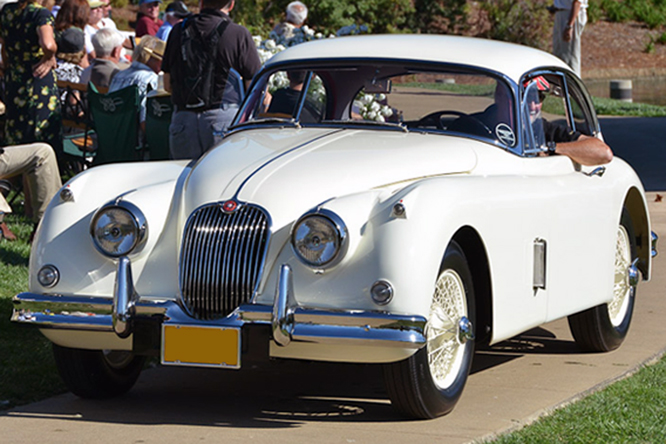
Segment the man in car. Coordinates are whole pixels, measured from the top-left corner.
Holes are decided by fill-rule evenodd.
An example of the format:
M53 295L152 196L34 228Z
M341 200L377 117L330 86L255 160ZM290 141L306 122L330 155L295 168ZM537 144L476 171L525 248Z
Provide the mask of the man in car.
M576 131L571 132L567 127L547 121L541 114L542 104L551 88L549 83L542 75L526 82L525 87L535 81L539 93L538 98L529 102L530 119L534 127L537 123L543 126L543 131L548 149L547 154L552 155L558 154L567 156L579 164L589 166L605 164L609 163L613 157L612 149L598 138L586 135Z

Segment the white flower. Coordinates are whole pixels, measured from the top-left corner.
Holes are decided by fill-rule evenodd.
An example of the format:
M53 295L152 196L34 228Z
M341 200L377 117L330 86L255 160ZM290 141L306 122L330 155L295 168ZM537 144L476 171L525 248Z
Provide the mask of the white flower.
M276 43L273 39L269 39L264 42L264 47L268 50L272 50L276 48Z
M367 105L373 102L374 100L374 99L371 95L365 94L363 94L360 99L360 101L364 104L362 105Z
M373 112L377 112L381 110L381 105L378 103L373 101L370 105L370 110Z
M393 109L388 106L384 105L381 109L381 115L385 117L389 117L393 115Z

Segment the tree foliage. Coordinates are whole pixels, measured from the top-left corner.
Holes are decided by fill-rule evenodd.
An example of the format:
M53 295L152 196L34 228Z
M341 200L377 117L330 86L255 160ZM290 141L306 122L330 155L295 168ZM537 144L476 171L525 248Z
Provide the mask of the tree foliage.
M359 25L366 25L371 33L386 33L410 31L407 25L408 20L413 16L414 9L411 0L304 0L309 9L307 24L323 34L335 33L340 28L354 24ZM254 32L267 35L274 25L284 19L284 12L287 5L291 0L238 0L232 15L235 21L244 25Z

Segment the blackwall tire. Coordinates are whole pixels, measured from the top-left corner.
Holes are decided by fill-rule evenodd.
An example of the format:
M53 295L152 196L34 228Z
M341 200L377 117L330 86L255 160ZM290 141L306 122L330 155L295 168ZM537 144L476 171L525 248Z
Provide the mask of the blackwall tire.
M462 394L471 366L474 350L473 328L475 317L474 295L471 273L462 249L455 242L451 242L445 254L435 288L426 330L427 336L427 345L408 359L384 366L385 382L393 406L402 414L413 418L428 419L444 415L452 410Z
M636 291L636 287L631 285L629 281L629 269L636 256L636 251L634 231L628 212L624 209L617 233L616 243L614 292L613 299L610 303L600 305L568 317L571 332L577 344L583 351L596 352L606 352L618 348L624 340L629 329L633 313Z
M134 386L144 366L145 358L141 356L136 356L128 352L87 350L77 349L63 347L53 344L54 357L59 374L69 390L79 397L93 399L110 398L124 394Z

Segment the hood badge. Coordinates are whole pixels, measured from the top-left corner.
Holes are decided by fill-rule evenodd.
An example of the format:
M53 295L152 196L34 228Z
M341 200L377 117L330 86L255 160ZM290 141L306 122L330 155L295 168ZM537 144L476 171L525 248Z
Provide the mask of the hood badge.
M229 200L222 203L222 210L226 213L232 213L236 210L238 209L238 203L233 200Z

